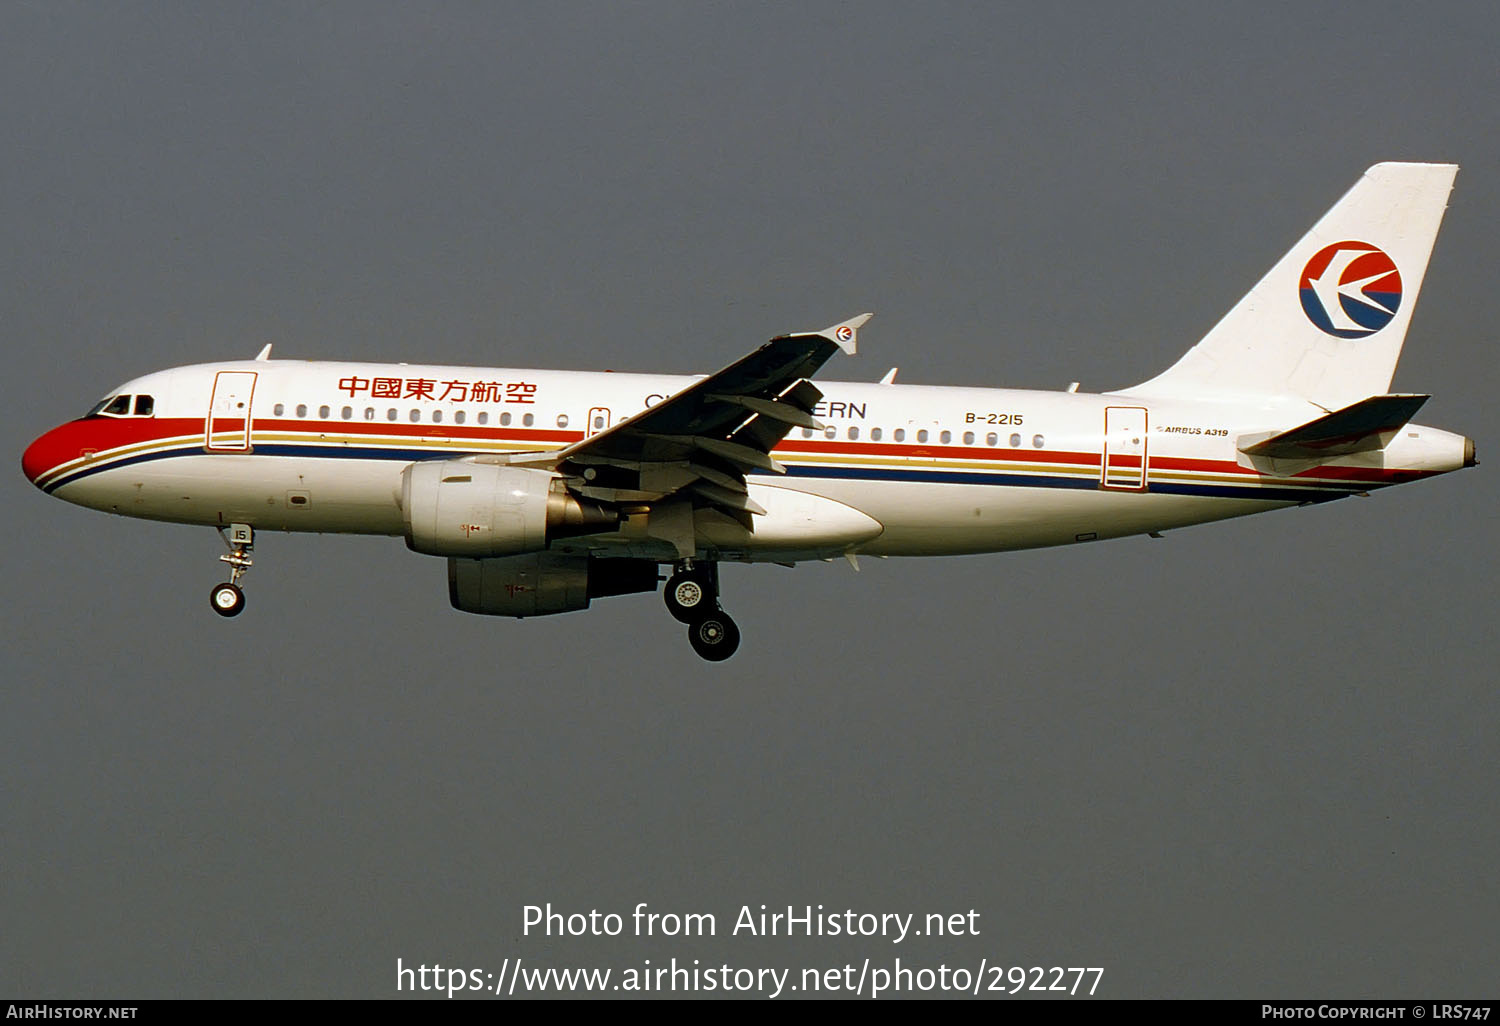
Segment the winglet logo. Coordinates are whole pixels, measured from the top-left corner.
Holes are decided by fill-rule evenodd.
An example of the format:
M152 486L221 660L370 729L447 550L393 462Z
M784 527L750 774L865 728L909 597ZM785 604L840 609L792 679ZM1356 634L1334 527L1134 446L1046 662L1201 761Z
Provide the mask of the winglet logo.
M1377 247L1360 241L1343 241L1324 247L1307 262L1299 279L1300 298L1304 311L1313 324L1328 334L1347 339L1363 338L1380 330L1395 316L1402 298L1401 276L1392 259Z
M835 332L836 337L839 342L849 342L854 336L854 330L847 325L840 325Z

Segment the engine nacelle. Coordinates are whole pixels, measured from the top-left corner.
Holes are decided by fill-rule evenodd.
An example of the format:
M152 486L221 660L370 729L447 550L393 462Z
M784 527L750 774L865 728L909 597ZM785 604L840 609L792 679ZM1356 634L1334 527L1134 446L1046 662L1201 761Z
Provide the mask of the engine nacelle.
M587 609L591 599L615 595L654 591L657 584L657 565L654 561L619 558L603 559L543 552L499 558L474 559L450 558L448 564L450 603L457 609L472 613L521 617L546 615Z
M555 539L609 531L619 524L617 511L572 497L559 477L546 470L454 460L413 463L403 471L402 506L407 547L424 554L481 558L540 551Z

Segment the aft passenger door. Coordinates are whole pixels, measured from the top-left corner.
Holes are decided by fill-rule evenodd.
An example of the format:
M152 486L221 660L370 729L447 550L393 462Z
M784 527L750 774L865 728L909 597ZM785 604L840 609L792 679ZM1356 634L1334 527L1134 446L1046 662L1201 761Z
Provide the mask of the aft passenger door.
M206 422L206 449L216 452L245 452L251 449L251 408L257 376L257 372L225 371L216 374Z
M595 407L589 410L587 423L585 427L585 437L589 438L604 431L610 426L611 418L611 412L609 408Z
M1105 413L1104 442L1101 471L1101 486L1108 489L1145 490L1147 483L1148 456L1147 409L1138 407L1107 407Z

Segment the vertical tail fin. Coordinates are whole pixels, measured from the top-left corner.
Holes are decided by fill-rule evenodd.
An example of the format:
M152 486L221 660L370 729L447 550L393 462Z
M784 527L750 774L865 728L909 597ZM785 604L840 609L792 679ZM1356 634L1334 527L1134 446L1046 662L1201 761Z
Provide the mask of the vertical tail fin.
M1382 163L1372 167L1207 335L1167 371L1125 392L1147 396L1195 398L1218 395L1299 397L1330 410L1388 391L1458 166L1450 164Z

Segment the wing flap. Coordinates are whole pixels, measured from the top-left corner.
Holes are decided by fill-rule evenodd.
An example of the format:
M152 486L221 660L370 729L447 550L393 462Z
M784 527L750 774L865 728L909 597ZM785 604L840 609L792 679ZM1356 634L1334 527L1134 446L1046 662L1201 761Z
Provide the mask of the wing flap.
M741 522L763 511L749 497L745 475L754 472L785 473L785 468L769 455L794 427L822 429L812 414L823 393L808 380L836 351L855 352L858 331L873 315L863 314L820 331L779 336L715 374L704 377L653 406L563 450L536 454L535 459L559 470L575 492L601 498L612 495L621 501L657 503L690 499L694 505L713 507Z
M744 395L710 395L706 397L711 401L740 406L753 412L792 426L806 427L821 431L824 426L812 417L809 412L790 403L777 400L766 400Z
M688 486L689 490L709 500L713 505L741 510L758 515L766 515L766 510L746 493L735 489L729 489L705 480L699 480Z
M765 452L742 443L699 436L680 436L655 436L673 444L683 444L720 457L730 463L748 470L759 469L779 474L785 474L785 467Z

